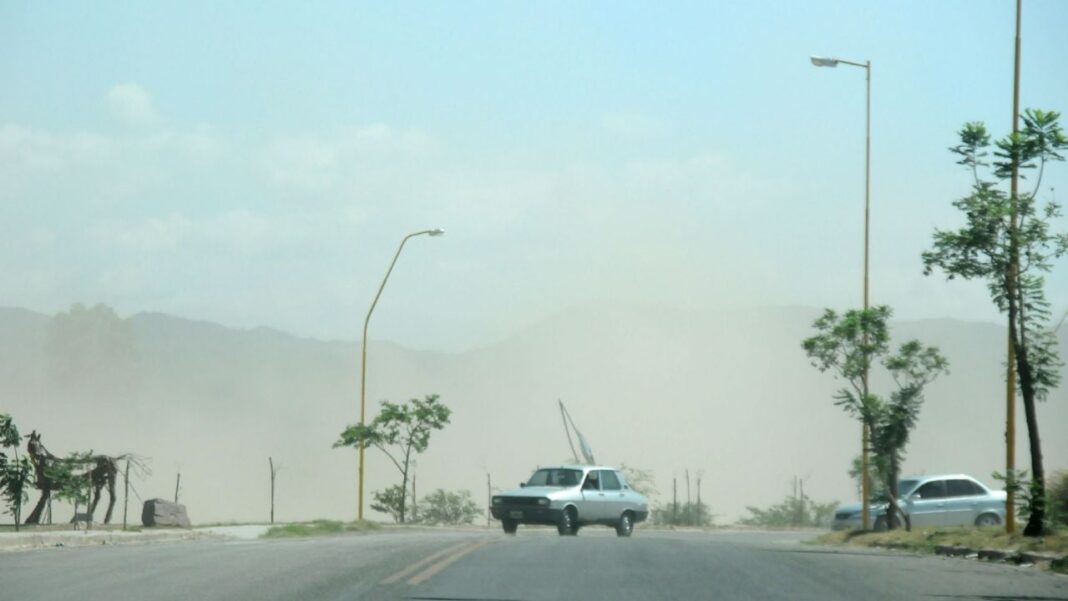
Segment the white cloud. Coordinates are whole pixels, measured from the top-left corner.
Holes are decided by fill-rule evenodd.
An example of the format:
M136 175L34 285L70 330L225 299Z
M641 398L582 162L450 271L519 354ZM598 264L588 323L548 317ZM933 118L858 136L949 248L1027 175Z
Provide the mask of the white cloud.
M662 137L671 133L672 127L667 122L651 116L631 112L609 111L601 117L601 127L608 132L622 137L633 138L651 138Z
M134 82L114 85L108 92L108 107L113 117L124 124L135 127L151 127L156 126L163 120L155 107L150 92Z

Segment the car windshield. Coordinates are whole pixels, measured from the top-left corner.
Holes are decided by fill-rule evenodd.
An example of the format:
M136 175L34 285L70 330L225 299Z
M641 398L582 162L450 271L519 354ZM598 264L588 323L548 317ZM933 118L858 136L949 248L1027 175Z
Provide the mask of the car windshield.
M574 469L538 469L527 482L527 486L557 486L562 487L577 486L581 476L581 471Z

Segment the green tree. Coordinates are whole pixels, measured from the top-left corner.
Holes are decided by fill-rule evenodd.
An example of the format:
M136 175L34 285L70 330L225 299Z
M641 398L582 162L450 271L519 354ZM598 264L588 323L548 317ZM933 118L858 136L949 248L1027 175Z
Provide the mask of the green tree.
M658 493L655 481L655 477L652 471L621 464L619 468L623 475L628 486L635 491L647 497L654 497Z
M18 449L21 439L18 429L10 415L6 414L0 414L0 495L9 506L9 512L13 515L16 531L18 531L21 518L21 507L28 499L28 490L32 484L33 469L27 457L19 457Z
M371 509L391 516L395 522L403 522L404 520L407 498L401 485L393 485L382 491L373 491L372 498Z
M875 457L875 472L883 476L883 485L892 506L899 509L897 483L905 448L922 406L925 387L942 373L948 371L948 363L936 347L926 347L914 339L901 344L896 353L890 354L888 323L892 310L886 306L878 306L865 310L851 310L840 316L829 308L814 324L817 334L803 341L802 346L812 362L821 372L832 371L836 377L846 380L847 385L835 394L835 402L849 414L861 421L870 433L871 450ZM896 385L887 399L871 392L864 393L863 376L879 358ZM893 528L895 520L888 520L888 527Z
M1008 316L1009 335L1014 345L1014 369L1025 412L1031 454L1030 513L1024 535L1041 536L1045 529L1045 479L1036 404L1058 385L1061 375L1056 341L1048 325L1051 317L1045 294L1044 274L1051 270L1053 261L1068 252L1068 234L1051 232L1050 222L1060 216L1060 206L1052 200L1040 206L1037 197L1046 163L1065 160L1060 153L1068 147L1068 140L1059 124L1059 112L1028 109L1023 116L1024 129L995 142L993 169L986 171L991 138L983 123L969 122L959 132L960 144L949 149L961 159L957 162L971 170L973 179L971 194L952 203L965 216L965 224L957 230L935 230L932 249L923 253L924 271L928 276L937 268L949 279L976 279L985 281L995 306ZM1031 191L1018 192L1011 185L1014 172L1035 174ZM1015 486L1016 474L1006 474L1009 486ZM1003 189L1008 181L1011 189Z
M423 399L413 399L401 405L383 400L381 412L369 423L364 425L350 425L342 432L334 447L375 447L384 453L398 470L402 480L399 491L387 491L382 495L383 503L388 498L397 513L391 513L396 521L405 523L409 476L413 455L421 453L427 449L431 432L442 429L449 423L451 410L439 401L436 395L428 395Z
M456 492L449 492L442 489L438 489L433 492L424 496L420 504L419 522L431 525L451 525L472 524L475 519L481 515L481 510L473 500L470 491L464 490Z
M798 497L788 496L780 503L764 509L751 506L746 507L749 515L740 519L739 523L745 525L780 528L791 527L824 527L829 526L837 504L836 502L822 503L814 502L806 496Z

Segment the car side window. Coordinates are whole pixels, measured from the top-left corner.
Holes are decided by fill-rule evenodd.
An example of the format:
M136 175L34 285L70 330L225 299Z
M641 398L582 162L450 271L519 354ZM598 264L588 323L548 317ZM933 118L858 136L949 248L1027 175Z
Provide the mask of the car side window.
M983 493L976 484L968 480L957 479L947 481L948 496L952 497L977 496Z
M946 490L945 481L939 480L935 480L927 483L921 486L914 494L923 499L929 499L942 498L946 496Z
M621 489L621 485L614 471L605 470L601 472L601 477L602 489L608 491L615 491Z
M583 490L600 490L598 475L598 471L590 471L583 485Z

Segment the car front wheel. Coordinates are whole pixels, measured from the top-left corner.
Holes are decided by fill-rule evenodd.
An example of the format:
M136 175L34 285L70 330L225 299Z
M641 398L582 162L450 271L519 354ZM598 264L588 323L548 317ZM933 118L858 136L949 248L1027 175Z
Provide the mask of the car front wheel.
M978 517L975 522L975 525L979 527L986 527L997 526L1000 524L1000 520L997 515L993 514L983 514Z
M624 512L616 526L617 537L630 537L633 531L633 517L630 512Z
M558 533L562 536L568 536L577 534L578 529L577 524L577 515L575 509L572 507L567 507L561 514L560 520L558 524Z
M517 522L510 520L502 520L502 527L505 534L513 535L516 533L518 524Z

